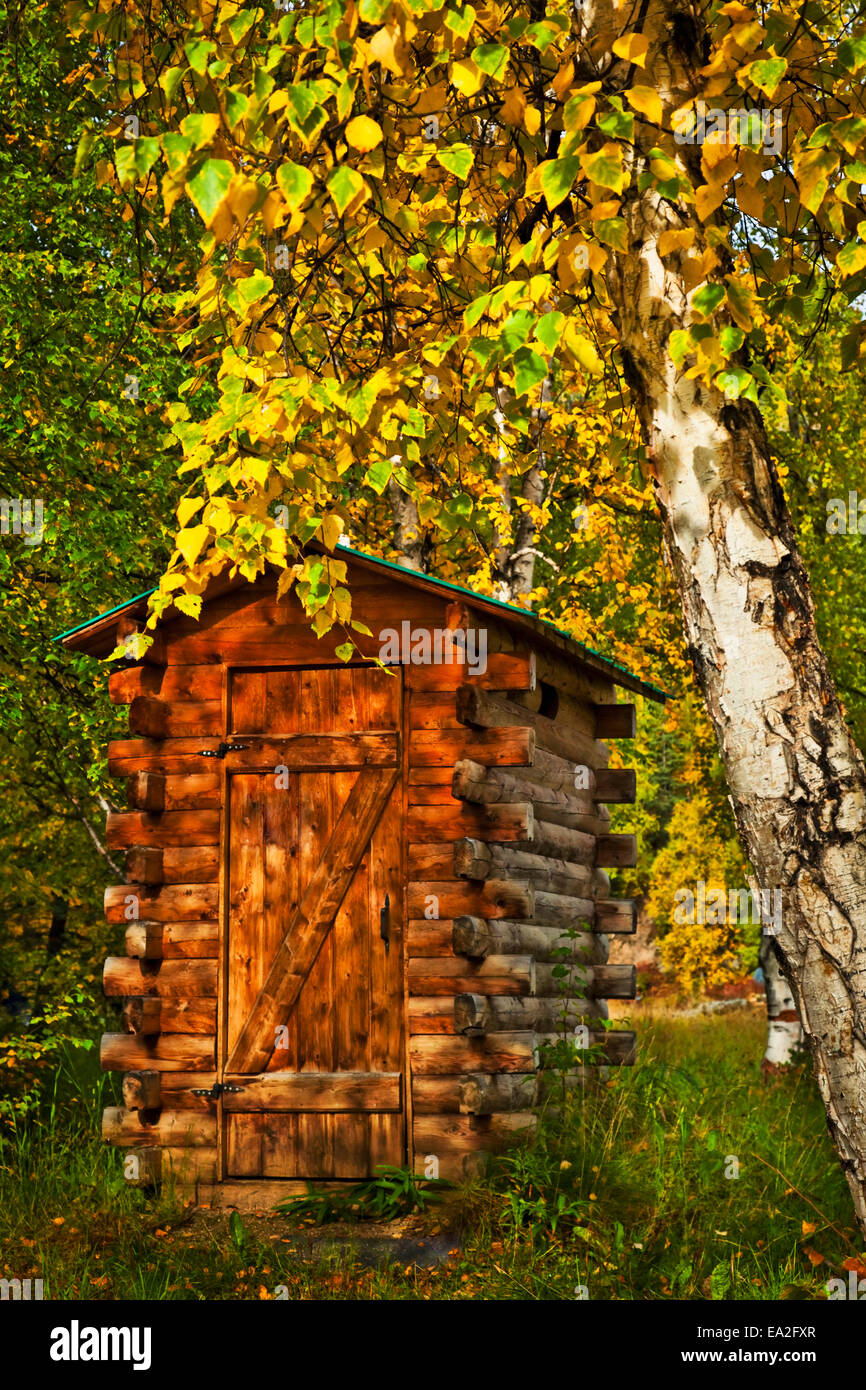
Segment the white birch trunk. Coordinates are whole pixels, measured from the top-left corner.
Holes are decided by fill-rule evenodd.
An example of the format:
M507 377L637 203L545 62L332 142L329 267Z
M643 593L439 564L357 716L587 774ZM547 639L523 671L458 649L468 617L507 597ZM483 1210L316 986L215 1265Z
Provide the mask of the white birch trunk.
M741 840L761 886L782 892L782 923L774 938L810 1048L831 1132L852 1192L860 1226L866 1234L866 768L850 737L817 635L809 584L757 409L746 401L732 403L676 370L666 350L671 330L689 325L690 311L678 256L659 257L658 236L669 227L695 226L697 253L707 245L704 230L691 208L677 210L651 190L639 193L634 179L622 205L631 248L609 262L608 284L621 341L624 368L648 443L668 552L682 602L686 637L724 763ZM697 21L678 35L659 0L649 0L640 28L651 39L645 73L669 112L695 94L692 76L703 65ZM700 148L677 147L697 183ZM636 141L647 149L658 142L658 130L636 128ZM619 32L621 10L602 24L599 14L589 23ZM621 86L627 65L619 63L612 72Z

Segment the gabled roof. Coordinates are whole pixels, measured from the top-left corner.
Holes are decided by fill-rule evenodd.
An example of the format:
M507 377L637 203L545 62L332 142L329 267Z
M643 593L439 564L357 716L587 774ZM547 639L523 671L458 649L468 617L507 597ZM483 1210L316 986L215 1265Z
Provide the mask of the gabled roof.
M359 551L341 544L332 555L349 559L363 569L388 572L401 582L426 593L446 592L458 595L475 609L490 615L538 640L565 658L577 661L596 670L620 686L660 703L670 698L667 693L642 679L618 663L577 641L551 623L520 607L480 594L467 588ZM143 616L154 587L60 634L54 640L68 648L103 657L114 648L114 626L119 615ZM249 582L238 577L228 582L215 581L219 589L211 585L210 596L233 589ZM320 550L314 543L309 549Z

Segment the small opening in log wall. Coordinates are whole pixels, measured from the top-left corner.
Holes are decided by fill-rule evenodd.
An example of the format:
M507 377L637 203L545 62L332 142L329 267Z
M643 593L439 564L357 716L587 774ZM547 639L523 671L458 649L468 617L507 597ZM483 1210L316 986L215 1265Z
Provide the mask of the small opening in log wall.
M559 708L559 695L556 687L541 680L540 685L540 701L538 713L553 720L557 715Z

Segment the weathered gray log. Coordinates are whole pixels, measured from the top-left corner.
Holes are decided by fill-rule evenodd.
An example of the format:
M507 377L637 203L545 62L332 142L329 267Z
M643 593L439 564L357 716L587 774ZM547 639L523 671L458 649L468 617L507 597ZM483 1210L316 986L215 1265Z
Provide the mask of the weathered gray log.
M517 843L514 847L528 850L534 854L564 860L568 862L587 866L596 862L596 837L580 831L541 821L534 821L531 838L526 841ZM607 841L614 838L606 834L603 838Z
M575 895L590 885L592 880L592 870L589 865L576 865L561 859L553 859L498 844L488 844L469 837L454 842L453 858L455 875L460 878L479 880L495 877L508 877L525 880L541 891L558 892Z
M453 1021L455 1033L477 1037L489 1031L537 1029L544 1032L558 1032L571 1031L585 1016L587 1011L582 1001L567 1000L555 997L523 999L497 996L493 997L467 993L455 996L453 1007Z
M452 945L455 953L475 959L483 959L490 955L531 955L538 962L572 958L580 959L583 953L594 950L596 938L592 932L582 932L576 937L565 936L561 930L512 920L490 920L469 916L462 916L454 920L452 926Z
M130 1071L123 1076L122 1089L124 1106L129 1110L158 1110L162 1103L161 1072L154 1070Z
M566 728L574 729L590 738L596 737L596 702L576 699L559 688L546 681L537 681L534 691L511 694L509 698L516 704L557 722Z
M637 913L636 904L633 900L597 899L595 903L595 928L597 932L612 934L632 934L636 931Z
M598 837L595 862L598 866L611 867L634 867L637 863L637 843L636 836L629 834L606 834Z
M563 764L570 772L561 771L560 775L568 778L567 789L559 789L546 784L535 765L526 766L517 771L501 768L487 768L471 759L461 759L455 764L452 782L452 793L457 798L483 804L509 803L515 801L532 801L534 808L549 804L575 813L590 814L594 811L593 793L597 776L591 769L587 770L587 786L581 790L575 789L574 764Z
M461 1077L459 1084L459 1113L478 1115L522 1111L536 1105L538 1076L535 1072L492 1075L478 1073Z
M536 925L554 928L591 930L595 921L595 902L588 897L537 891L534 895L532 920Z

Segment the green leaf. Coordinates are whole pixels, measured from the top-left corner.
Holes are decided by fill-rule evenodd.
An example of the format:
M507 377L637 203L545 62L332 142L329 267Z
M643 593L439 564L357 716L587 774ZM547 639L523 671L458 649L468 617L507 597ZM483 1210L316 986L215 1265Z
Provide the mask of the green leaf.
M580 160L577 155L559 158L542 163L538 170L539 183L549 209L553 209L559 206L569 193L580 168Z
M668 348L671 358L679 370L684 359L693 349L693 343L690 330L676 329L671 332L668 341Z
M194 40L185 44L184 49L191 67L198 75L202 76L206 74L209 57L216 52L216 45L210 40Z
M733 399L737 399L744 396L758 404L757 385L753 376L743 368L733 367L719 372L713 379L713 384L727 396Z
M340 165L332 172L327 181L327 188L337 210L339 217L343 215L349 207L359 196L369 192L364 179L358 172L347 165Z
M609 219L600 219L595 225L594 229L597 240L624 254L628 250L627 229L623 219L617 217Z
M308 146L312 144L327 121L327 111L318 102L310 87L304 84L294 84L287 87L288 103L286 107L289 124Z
M365 479L377 494L381 495L387 486L393 472L393 467L388 459L378 459L367 468Z
M296 211L304 202L311 192L314 185L314 178L308 169L291 161L287 161L277 170L276 177L277 184L292 212Z
M182 173L186 166L195 141L191 135L183 135L177 132L171 132L164 135L162 141L163 153L170 172L175 175Z
M436 160L446 170L462 180L467 178L474 160L474 153L468 144L458 143L436 151Z
M523 346L516 351L513 358L515 369L515 390L518 396L530 391L546 378L549 370L544 360L530 348Z
M242 10L228 21L227 27L235 45L239 45L245 35L256 20L257 10Z
M341 644L335 648L335 653L342 662L347 662L351 659L355 652L355 646L350 640Z
M768 96L772 97L787 69L788 63L784 57L775 57L766 59L759 59L752 63L748 69L749 80Z
M836 259L836 264L842 274L846 278L856 274L866 267L866 247L861 243L850 241L839 252Z
M538 339L551 353L555 352L561 339L566 317L558 311L551 311L542 316L537 325L535 332Z
M722 349L726 356L729 356L741 347L745 339L745 334L743 330L738 327L730 325L725 325L719 334L719 338Z
M691 301L693 309L704 316L710 316L723 300L725 296L725 287L718 285L713 284L705 286L694 294Z
M238 281L237 287L240 298L248 305L252 305L266 296L273 288L273 281L271 277L257 271L252 275Z
M866 36L854 39L846 39L839 43L836 52L840 61L850 72L855 73L866 64Z
M187 191L206 226L210 227L225 196L234 173L234 168L228 161L220 159L208 159L193 178L187 182Z
M487 43L473 49L471 56L477 67L496 80L501 80L509 55L509 50L501 44Z

